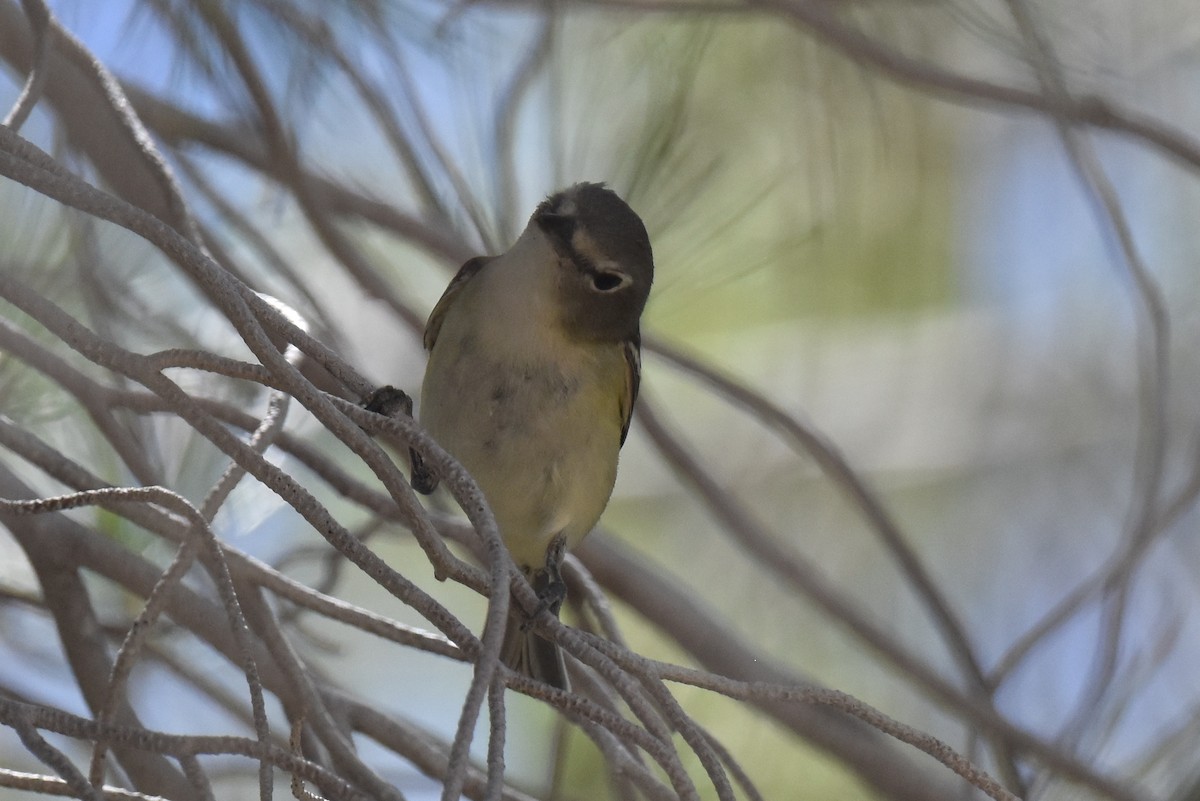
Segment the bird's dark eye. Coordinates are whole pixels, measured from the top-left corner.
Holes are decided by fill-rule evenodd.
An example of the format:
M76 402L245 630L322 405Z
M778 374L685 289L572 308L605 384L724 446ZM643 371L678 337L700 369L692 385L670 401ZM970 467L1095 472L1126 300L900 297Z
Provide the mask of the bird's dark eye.
M545 212L538 217L538 223L546 232L565 242L570 242L575 228L576 221L575 217L549 212Z
M612 292L624 286L630 282L629 276L621 272L609 271L602 271L593 274L591 277L593 286L597 291L604 292Z

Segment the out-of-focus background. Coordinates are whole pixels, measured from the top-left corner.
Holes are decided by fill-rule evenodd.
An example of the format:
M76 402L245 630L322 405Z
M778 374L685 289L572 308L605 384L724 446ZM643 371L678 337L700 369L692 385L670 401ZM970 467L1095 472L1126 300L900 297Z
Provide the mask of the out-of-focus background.
M113 0L48 4L62 30L39 62L38 2L0 1L0 109L20 108L19 133L72 173L182 227L81 48L117 78L218 263L298 311L316 336L372 382L418 391L424 364L418 329L455 268L469 256L505 250L542 196L579 180L605 180L645 219L658 271L645 318L642 399L602 530L579 554L609 596L630 648L645 655L749 680L810 682L847 693L963 753L1020 797L1194 799L1200 791L1200 514L1200 182L1200 14L1191 3L790 0L745 3ZM81 355L33 317L0 300L4 495L53 496L80 488L30 459L29 433L114 486L166 485L199 507L229 461L177 415L113 401L98 414L67 372L100 383L106 398L141 387ZM150 243L5 176L0 182L0 271L112 342L141 355L181 347L252 360L219 304ZM670 683L678 702L741 766L765 799L981 798L931 758L871 732L866 756L832 724ZM311 673L444 743L455 737L470 666L403 647L273 601L295 650ZM93 718L54 603L29 561L31 517L4 517L0 535L0 695ZM170 617L157 622L127 692L145 727L181 734L252 734L240 671ZM229 545L320 591L414 626L432 626L343 560L275 491L245 479L220 508L212 528ZM544 704L508 693L507 779L534 798L622 798L627 788L590 739ZM439 582L406 528L355 501L282 442L266 455L310 490L335 518L479 633L486 599L455 582ZM83 560L78 571L110 658L145 600ZM361 759L412 800L441 797L439 773L356 728ZM67 513L91 535L164 569L176 546L116 514L91 507ZM164 372L191 394L261 418L268 394L252 381L173 366ZM373 474L298 404L284 432L376 491ZM225 756L201 759L218 799L255 798L255 763ZM0 729L0 767L50 775L9 723ZM706 771L690 752L682 759L702 798L719 797ZM46 733L86 773L91 746ZM31 103L18 103L32 62L44 67ZM271 728L287 737L283 707L268 693ZM628 557L654 577L626 587ZM471 753L487 760L487 709ZM0 773L0 799L30 797ZM127 767L110 767L109 782L131 787ZM188 586L213 599L212 583L193 574Z

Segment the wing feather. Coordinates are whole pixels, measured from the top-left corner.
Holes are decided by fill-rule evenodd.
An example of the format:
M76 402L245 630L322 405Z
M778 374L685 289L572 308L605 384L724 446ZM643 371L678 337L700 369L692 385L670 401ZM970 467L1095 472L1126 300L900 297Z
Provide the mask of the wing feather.
M637 397L640 385L641 362L640 355L640 331L636 331L632 338L623 342L626 372L625 390L621 403L622 427L620 443L623 446L630 427L633 410Z
M426 350L431 351L435 344L446 314L469 280L477 274L494 257L475 257L464 263L450 282L429 316L423 336L423 344ZM424 494L431 494L437 487L439 480L428 467L420 453L415 449L410 448L411 477L410 482L414 489Z
M423 345L427 351L431 351L435 344L446 314L468 281L476 275L484 266L496 257L481 256L470 259L462 265L445 290L429 316L423 338Z

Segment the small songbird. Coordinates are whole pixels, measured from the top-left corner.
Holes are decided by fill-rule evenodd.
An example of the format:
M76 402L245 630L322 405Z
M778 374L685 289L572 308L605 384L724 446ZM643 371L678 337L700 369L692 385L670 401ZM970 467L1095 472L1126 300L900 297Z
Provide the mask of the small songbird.
M421 396L420 422L472 474L486 496L507 547L548 608L557 614L566 593L559 571L563 555L593 528L608 502L616 477L619 451L627 435L640 377L640 318L650 292L654 269L650 241L641 219L617 194L598 183L580 183L549 197L537 207L522 235L504 255L469 259L451 281L428 320L423 342L430 354ZM531 631L527 616L514 610L508 622L501 658L512 668L559 688L568 687L563 657L557 645ZM427 494L437 483L414 456L413 487Z

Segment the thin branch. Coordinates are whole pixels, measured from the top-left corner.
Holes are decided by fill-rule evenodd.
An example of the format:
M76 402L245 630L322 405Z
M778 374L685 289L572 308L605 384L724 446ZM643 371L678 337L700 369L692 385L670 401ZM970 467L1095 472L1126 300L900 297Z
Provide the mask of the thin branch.
M25 82L13 106L1 124L18 132L41 98L44 90L50 58L51 48L54 32L50 25L50 16L47 6L40 0L22 0L22 5L29 22L35 43L32 64Z
M637 558L610 539L594 533L580 553L585 563L611 593L634 608L711 670L710 676L726 676L743 682L812 687L816 685L782 666L748 642L690 593L672 584L648 566L644 557ZM755 701L757 706L772 717L854 767L859 776L892 797L916 800L957 796L951 788L938 786L936 778L915 772L910 765L873 739L870 732L848 725L845 718L815 714L774 704ZM1029 732L998 716L996 712L948 687L946 699L972 724L1022 749L1062 775L1113 799L1134 800L1137 794ZM635 657L605 642L588 638L593 646L623 661ZM677 675L662 672L663 679L678 680Z
M649 399L641 399L639 409L639 420L666 462L721 522L728 533L762 566L815 603L834 619L848 626L863 642L916 681L931 694L956 706L967 703L961 692L940 676L920 657L906 649L824 579L813 564L784 546L758 523L744 506L722 488L679 438L670 432L659 418L656 408Z
M174 735L143 728L101 724L49 707L24 704L0 697L0 722L10 726L21 718L36 727L74 738L94 740L101 737L128 747L150 752L175 756L215 755L220 754L239 755L266 762L278 768L300 776L316 785L333 798L360 801L367 801L368 797L318 765L295 755L280 746L243 737L221 736Z
M18 524L10 503L0 503L0 521L7 527L24 551L35 571L47 609L51 612L66 659L81 693L94 713L102 708L112 667L106 635L98 620L89 595L78 569L78 553L63 547L62 533L73 524L59 515L25 518ZM114 748L117 758L135 786L141 791L191 801L197 796L186 778L166 759L157 754L149 754L126 748ZM32 497L32 491L7 470L3 468L0 472L0 497ZM141 724L134 710L126 702L117 710L116 719L120 724L141 728Z
M1008 7L1021 33L1044 94L1054 103L1051 110L1059 137L1102 229L1115 239L1121 255L1119 265L1133 285L1138 325L1138 363L1141 403L1133 498L1125 547L1131 553L1144 554L1155 530L1167 451L1167 431L1170 347L1168 318L1162 290L1141 257L1115 189L1104 170L1087 137L1077 131L1073 120L1061 109L1070 108L1071 95L1052 45L1042 36L1024 0L1007 0ZM1101 636L1096 645L1092 675L1078 707L1073 727L1078 731L1084 720L1098 709L1116 670L1128 594L1128 586L1139 560L1135 556L1121 563L1125 573L1114 577L1117 591L1106 598L1107 608Z
M515 216L518 186L516 164L517 155L516 128L523 104L539 75L545 71L547 61L552 53L558 22L554 5L547 3L541 17L534 41L518 64L499 100L494 116L492 138L494 149L493 162L497 165L496 187L493 205L496 216L496 228L501 236L515 235L519 221Z
M384 454L333 403L304 381L266 338L258 322L245 303L254 301L230 284L230 277L170 228L141 211L69 177L50 174L29 161L14 158L6 146L18 152L36 149L25 143L12 142L0 128L0 174L32 182L41 191L57 194L57 199L123 225L147 237L212 288L221 297L227 314L256 354L283 380L283 386L365 459L412 518L413 530L435 566L450 576L478 586L473 569L450 555L426 520L409 487ZM294 506L328 540L392 592L416 602L456 641L468 642L473 640L452 615L357 542L300 484L215 424L178 386L144 364L135 355L97 340L91 333L61 312L0 274L9 302L21 295L21 307L86 356L145 385L175 406L183 418L214 444L246 466L249 472ZM459 465L412 424L398 424L395 432L425 451L427 459L442 472L447 484L464 494L459 501L498 551L506 554L481 493ZM257 312L275 321L280 315L264 305ZM363 413L363 422L380 417Z
M109 390L74 368L64 359L41 345L6 319L0 319L0 349L17 358L49 377L69 392L81 406L100 434L109 444L126 469L142 483L156 483L159 473L142 449L133 441L119 419L113 414L111 406L105 402Z
M124 503L151 502L180 515L188 522L198 544L194 548L203 548L207 557L206 563L217 587L233 636L239 647L242 666L250 692L257 736L265 743L270 737L266 716L262 685L252 653L253 647L228 567L218 542L201 513L179 495L161 487L88 490L61 497L21 501L0 500L0 509L10 514L41 514L96 504L108 507ZM164 606L165 593L176 587L191 561L192 549L185 545L150 597L143 617L139 617L121 651L124 661L114 662L99 723L114 722L118 709L124 702L120 691L147 630ZM98 785L102 776L103 747L98 746L94 759L93 780Z
M501 801L504 787L505 763L505 744L507 729L507 716L505 704L505 696L506 688L501 674L497 672L489 689L488 709L489 713L489 734L487 756L487 784L484 795L484 801Z
M60 778L22 772L0 767L0 786L43 795L71 797L80 797L71 784ZM101 798L105 801L169 801L162 797L106 785L97 789Z
M7 722L15 730L26 749L40 761L58 774L71 790L72 794L88 801L101 801L101 797L97 789L92 786L66 755L46 741L28 719L29 715L19 713L10 717Z
M203 770L197 757L189 755L178 758L188 779L203 801L216 801L210 781L207 775ZM98 738L97 743L103 742L103 738Z
M285 637L260 590L247 587L243 593L254 629L262 639L288 682L292 691L290 696L303 705L298 709L288 709L293 718L302 717L314 726L322 743L329 751L340 773L370 792L371 796L388 801L404 801L404 796L358 757L346 732L341 730L300 658Z
M765 426L786 436L788 441L814 460L834 486L838 488L861 514L894 558L916 593L926 607L965 675L982 691L987 688L983 670L960 620L883 502L866 482L849 464L836 445L810 425L803 423L760 394L718 372L678 349L657 340L646 342L648 350L695 377L750 413Z
M1104 97L1090 96L1073 98L1066 107L1042 93L971 77L907 55L851 26L842 20L836 10L839 5L815 0L744 0L740 2L723 2L719 0L571 0L572 4L623 9L642 13L695 14L735 17L762 14L783 19L814 35L819 42L836 50L851 61L899 83L951 101L987 107L1028 110L1048 117L1063 113L1073 122L1123 134L1145 143L1181 166L1200 173L1200 143L1183 131L1172 128L1164 121L1129 110ZM522 6L539 0L479 0L496 5Z

